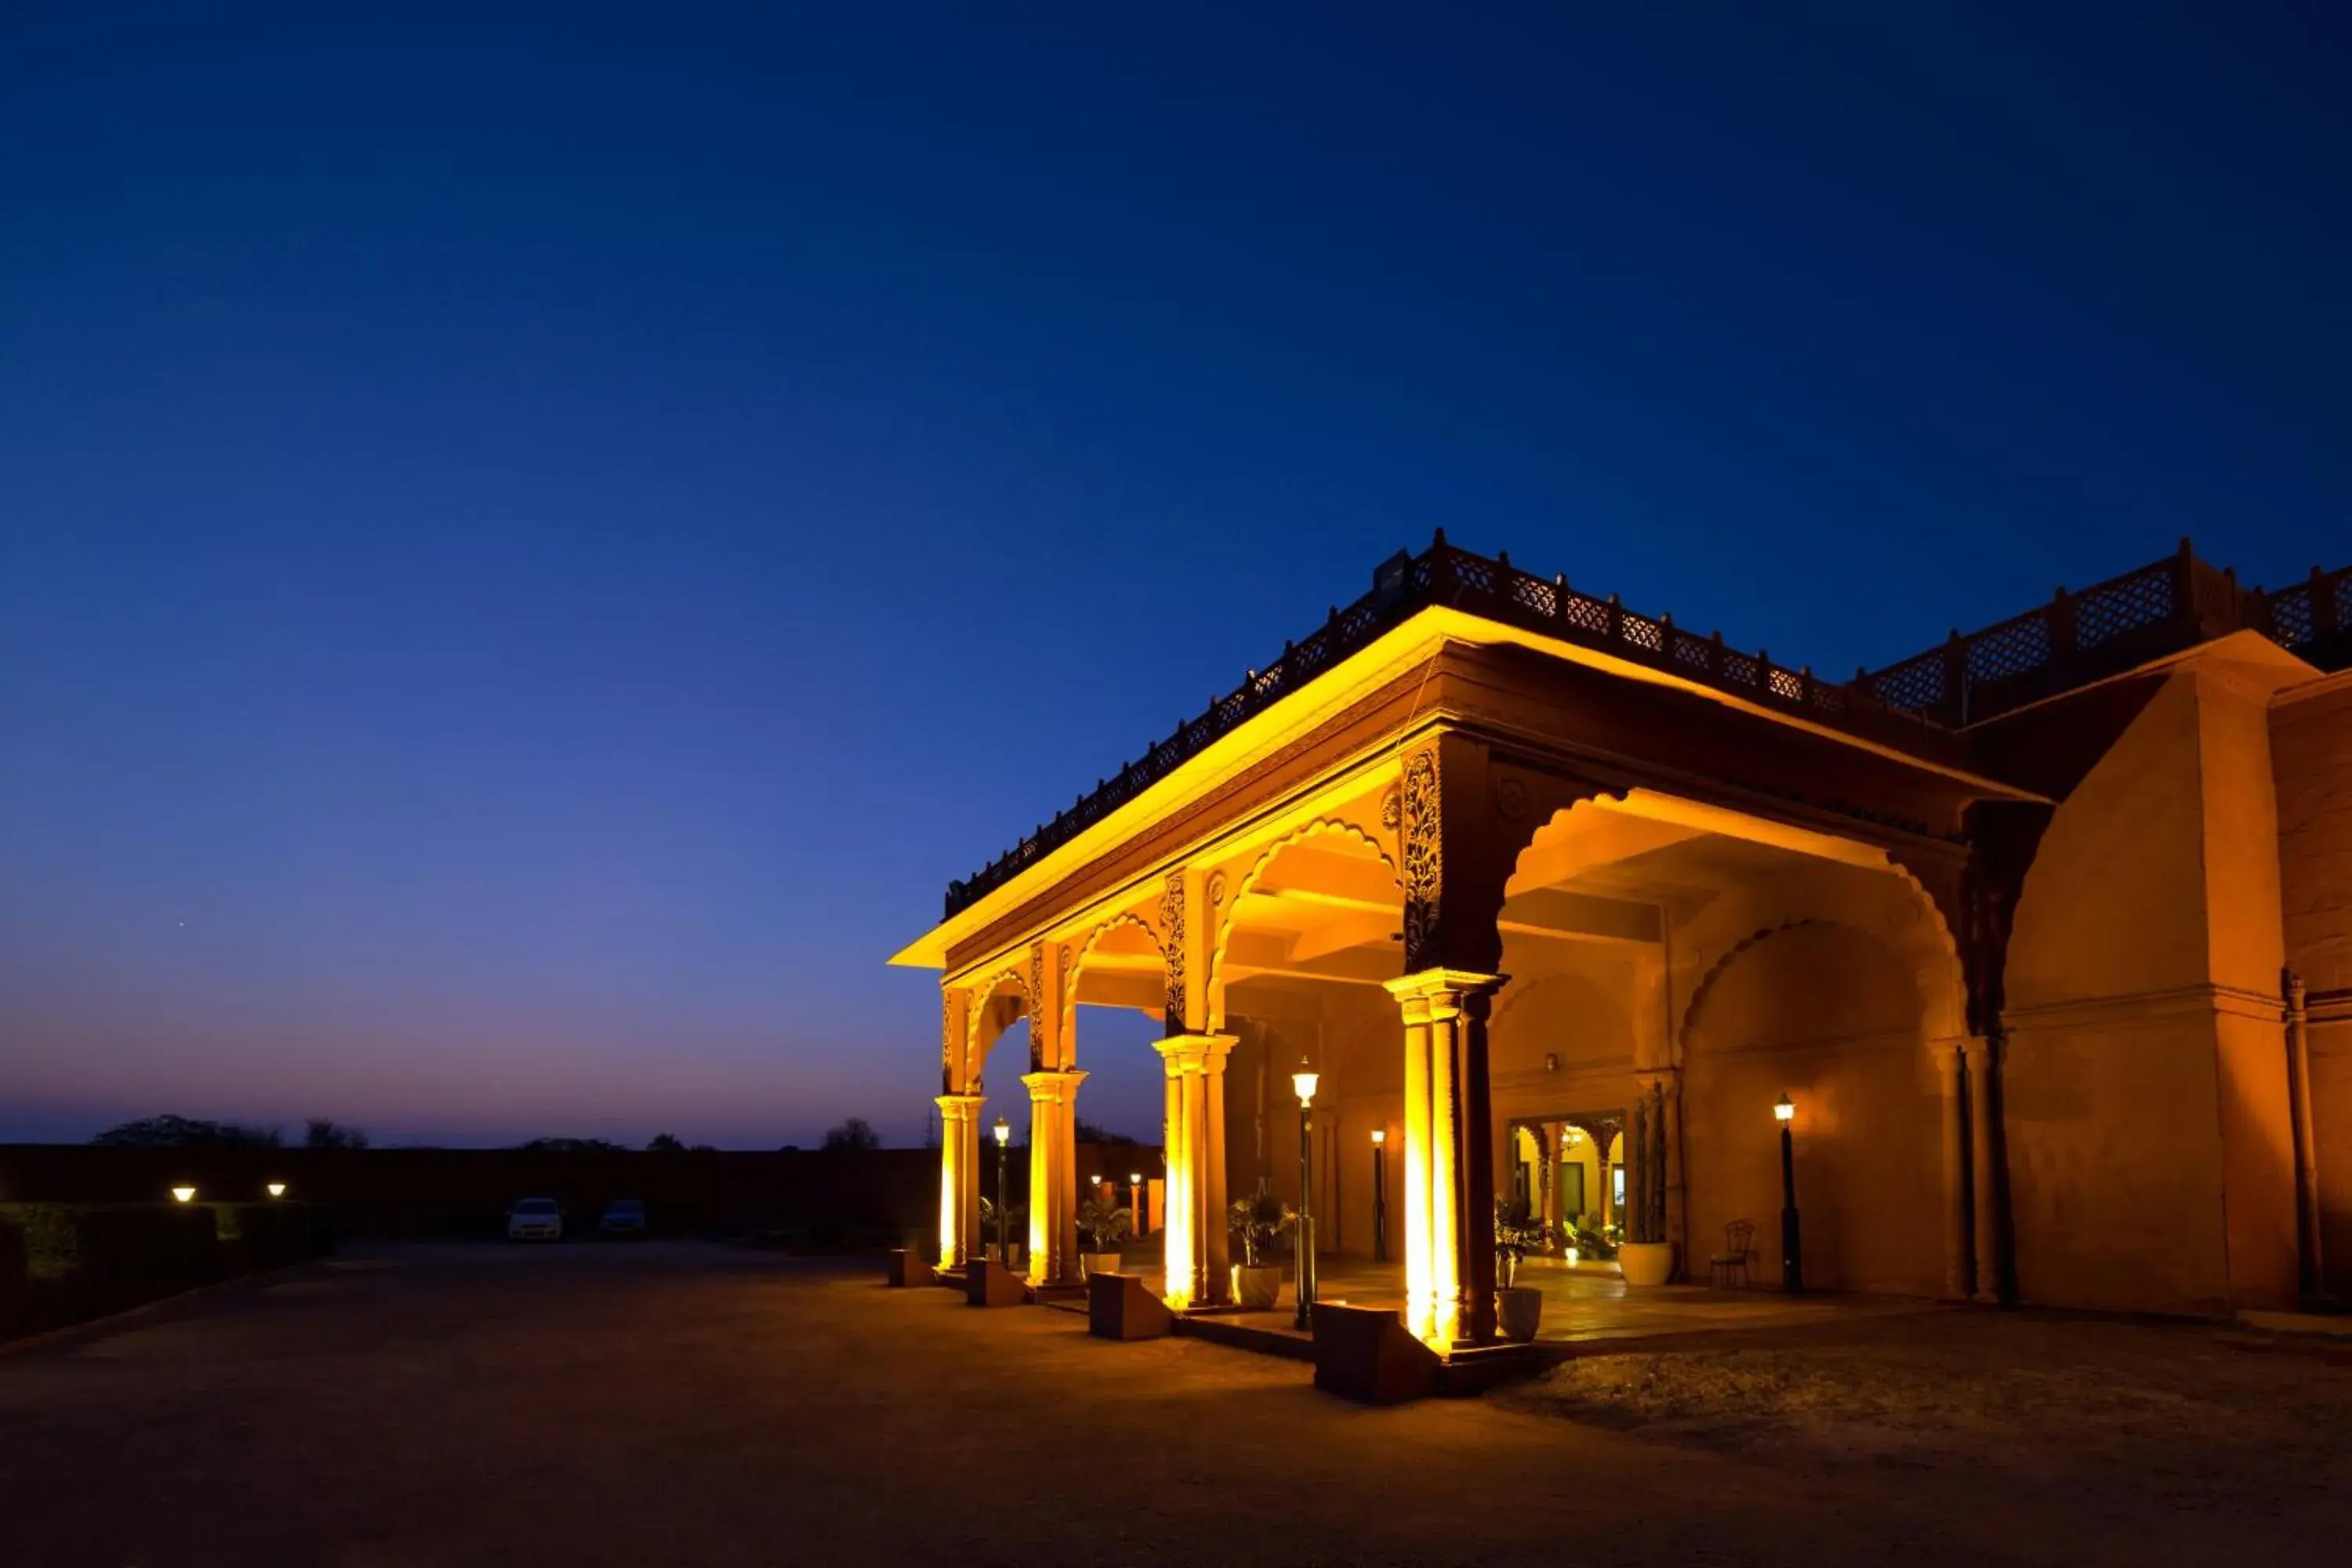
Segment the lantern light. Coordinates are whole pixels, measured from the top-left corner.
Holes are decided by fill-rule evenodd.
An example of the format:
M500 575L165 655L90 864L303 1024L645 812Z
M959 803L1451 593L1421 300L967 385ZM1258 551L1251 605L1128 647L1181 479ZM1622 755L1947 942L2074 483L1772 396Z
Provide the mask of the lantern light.
M995 1123L993 1131L995 1141L1000 1149L1006 1147L1009 1143L1011 1130L1006 1120L1000 1117Z
M1792 1100L1785 1091L1772 1110L1776 1121L1785 1124L1792 1121L1796 1109Z
M1131 1173L1129 1179L1130 1186L1139 1185L1142 1180L1140 1173Z
M1318 1075L1311 1068L1306 1059L1302 1058L1299 1070L1293 1074L1294 1088L1302 1108L1310 1105L1318 1083Z
M287 1190L286 1183L278 1182L271 1182L266 1185L266 1190L269 1197L273 1199L279 1199L283 1197Z
M171 1189L172 1194L177 1203L187 1204L193 1201L196 1194L196 1188L192 1185L179 1185Z
M1372 1143L1377 1146L1385 1144L1386 1131L1384 1128L1374 1128L1370 1134Z

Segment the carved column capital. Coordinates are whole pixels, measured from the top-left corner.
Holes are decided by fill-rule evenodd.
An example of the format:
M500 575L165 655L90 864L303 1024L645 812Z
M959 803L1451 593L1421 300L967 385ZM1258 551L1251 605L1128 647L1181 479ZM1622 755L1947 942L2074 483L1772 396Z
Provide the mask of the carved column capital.
M1062 1104L1073 1100L1079 1086L1089 1075L1081 1069L1052 1069L1024 1074L1021 1080L1029 1090L1032 1101Z

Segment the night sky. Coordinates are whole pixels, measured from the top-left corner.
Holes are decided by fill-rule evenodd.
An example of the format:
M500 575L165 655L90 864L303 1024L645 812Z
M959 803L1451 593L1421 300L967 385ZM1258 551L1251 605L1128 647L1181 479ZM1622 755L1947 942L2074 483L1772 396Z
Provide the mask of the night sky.
M1366 586L1374 563L1431 531L1841 676L2168 552L2182 534L2255 584L2352 560L2352 99L2345 7L2015 5L1507 6L1553 19L1476 24L1429 5L1276 20L1214 6L436 6L7 5L0 21L0 1138L78 1139L133 1114L349 1119L386 1142L677 1134L738 1147L809 1141L847 1113L915 1142L938 1079L935 981L883 961L938 917L941 892ZM1150 1024L1100 1027L1088 1009L1087 1115L1157 1137Z

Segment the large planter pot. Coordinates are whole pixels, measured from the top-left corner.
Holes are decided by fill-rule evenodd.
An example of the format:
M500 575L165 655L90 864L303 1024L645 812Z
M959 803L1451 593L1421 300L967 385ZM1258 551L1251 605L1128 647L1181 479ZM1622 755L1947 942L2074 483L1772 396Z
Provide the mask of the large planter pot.
M1117 1251L1081 1254L1082 1269L1088 1278L1097 1274L1108 1274L1120 1272L1123 1261L1122 1255Z
M1252 1266L1241 1264L1233 1266L1234 1292L1237 1304L1244 1310L1269 1310L1275 1307L1278 1296L1282 1277L1280 1266Z
M1669 1242L1629 1242L1620 1244L1618 1258L1622 1278L1630 1287L1654 1287L1665 1284L1673 1272L1673 1244Z
M1533 1342L1539 1329L1543 1302L1541 1290L1532 1287L1504 1287L1496 1292L1498 1328L1507 1339L1521 1342Z

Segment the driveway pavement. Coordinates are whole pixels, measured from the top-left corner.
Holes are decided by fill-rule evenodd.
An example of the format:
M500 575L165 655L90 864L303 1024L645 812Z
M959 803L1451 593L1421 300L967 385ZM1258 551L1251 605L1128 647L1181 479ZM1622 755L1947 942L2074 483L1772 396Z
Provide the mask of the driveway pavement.
M2352 1523L2352 1488L2237 1476L2225 1489L2173 1487L2162 1473L2088 1471L2068 1487L2020 1487L2019 1471L2063 1460L2024 1428L2003 1468L1797 1446L1710 1447L1498 1399L1362 1410L1312 1392L1304 1367L1184 1339L1118 1345L1087 1338L1078 1319L1034 1309L974 1311L943 1289L884 1290L873 1275L696 1245L417 1247L345 1257L122 1320L94 1334L0 1352L0 1562L32 1565L611 1563L2130 1563L2323 1561ZM1934 1314L1872 1324L1879 1335L1933 1330Z

